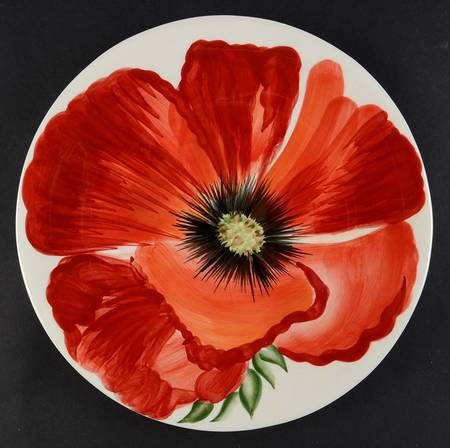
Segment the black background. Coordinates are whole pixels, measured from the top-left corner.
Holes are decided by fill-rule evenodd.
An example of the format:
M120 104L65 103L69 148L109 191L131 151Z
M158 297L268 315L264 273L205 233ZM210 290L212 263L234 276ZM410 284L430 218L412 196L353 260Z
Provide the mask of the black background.
M449 232L450 116L449 1L303 1L242 1L238 2L188 1L38 1L0 0L0 145L1 149L0 316L0 447L183 447L204 446L227 447L267 446L324 447L450 447L449 352ZM151 27L182 18L209 14L232 14L256 16L280 21L301 28L325 39L353 57L372 73L394 99L412 129L422 154L429 178L434 208L435 230L431 270L420 302L410 324L388 357L363 383L335 403L304 419L268 429L237 433L205 433L180 429L146 419L113 402L90 385L67 364L50 342L34 314L24 288L16 255L14 236L14 210L21 167L35 130L57 95L92 60L119 41Z

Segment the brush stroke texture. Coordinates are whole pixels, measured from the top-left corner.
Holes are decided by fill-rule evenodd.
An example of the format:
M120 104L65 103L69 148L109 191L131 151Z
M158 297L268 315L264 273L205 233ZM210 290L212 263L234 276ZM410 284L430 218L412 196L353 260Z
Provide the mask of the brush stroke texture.
M406 222L389 226L365 236L343 243L309 246L305 249L311 254L308 260L309 265L322 277L330 289L329 303L323 314L311 324L306 322L293 325L287 332L279 336L275 342L281 352L296 361L307 361L316 365L325 365L335 360L346 361L353 361L361 358L368 349L371 342L382 338L392 330L396 318L406 307L409 302L410 294L415 281L418 256L411 227Z
M22 194L27 211L27 236L34 247L43 253L66 256L52 273L46 294L57 322L64 332L69 354L84 367L96 373L127 406L154 418L166 418L180 405L200 400L217 402L239 387L249 360L261 348L273 343L291 359L321 365L337 360L354 361L363 356L371 342L391 332L397 316L406 308L415 279L417 253L411 228L403 221L421 210L425 200L420 160L412 144L402 136L380 108L374 105L357 105L344 95L344 79L340 65L330 60L320 61L310 71L300 115L284 150L280 150L298 94L301 61L295 50L285 47L265 48L216 42L196 41L187 52L178 89L153 72L139 69L122 69L98 81L73 100L65 111L52 118L39 138L24 177ZM303 262L289 268L292 277L285 277L265 296L253 298L231 283L227 289L214 290L208 282L195 278L195 268L174 249L184 235L175 227L175 213L188 209L192 200L215 182L244 179L251 175L270 186L273 193L284 200L300 226L310 234L380 225L379 231L346 243L309 246ZM125 245L137 245L135 259L125 261L100 255L94 252Z
M166 298L180 320L179 328L185 336L189 355L203 368L227 368L234 363L250 359L262 348L272 343L277 335L287 330L292 323L316 319L324 311L329 291L317 275L307 267L300 264L289 267L289 272L277 285L269 295L257 296L254 302L248 292L242 291L239 284L230 283L226 288L216 289L214 281L195 278L196 267L194 262L187 262L184 252L178 250L176 246L159 243L154 245L140 248L136 253L136 262L153 282L155 286ZM177 281L169 281L175 277Z
M47 291L47 296L57 322L64 331L67 347L72 358L85 368L99 375L106 387L117 394L123 402L138 412L156 418L166 418L178 406L200 399L219 401L239 387L246 363L236 363L230 369L220 371L216 369L204 370L188 360L184 344L184 339L176 329L176 319L170 306L166 304L162 295L152 288L133 265L113 258L95 255L78 255L64 258L52 273Z

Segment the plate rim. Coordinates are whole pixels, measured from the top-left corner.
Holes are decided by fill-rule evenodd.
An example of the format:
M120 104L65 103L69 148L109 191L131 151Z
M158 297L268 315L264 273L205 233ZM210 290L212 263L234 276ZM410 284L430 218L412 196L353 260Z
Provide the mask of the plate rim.
M324 39L300 28L278 21L254 16L240 15L222 15L208 15L194 16L164 23L144 30L125 38L98 55L69 81L55 98L49 101L50 105L37 126L21 164L19 182L17 188L15 214L15 243L21 274L28 298L41 325L54 347L74 370L86 381L100 392L130 411L150 421L185 429L191 429L209 432L237 432L268 428L293 422L312 414L334 403L355 388L373 372L386 358L397 344L398 340L409 324L422 297L430 272L431 255L433 250L434 240L434 211L427 171L421 152L408 123L396 103L391 96L370 72L349 54ZM127 44L132 40L137 39L150 32L169 26L175 26L180 23L197 21L201 22L211 20L240 20L254 22L264 22L300 32L320 41L320 43L330 47L345 59L349 59L361 69L370 81L376 85L390 100L401 116L409 132L411 141L420 159L426 200L423 207L418 213L427 212L427 238L428 242L422 280L416 279L414 285L416 291L411 297L417 296L417 300L411 300L409 315L403 324L399 333L393 340L389 349L371 369L353 385L345 389L333 400L319 407L301 415L290 419L267 424L253 425L253 427L228 429L221 426L214 428L204 428L200 425L180 424L171 421L154 419L143 415L133 410L114 396L104 386L100 386L86 376L83 369L70 359L68 353L64 353L58 346L45 325L43 317L35 304L35 299L30 288L22 259L23 255L19 243L20 238L26 237L25 229L25 223L19 220L24 172L28 166L27 160L30 155L34 153L34 146L44 124L48 118L54 116L55 112L51 112L54 106L70 86L101 59L106 55ZM302 100L299 95L298 103ZM39 253L43 256L47 255Z

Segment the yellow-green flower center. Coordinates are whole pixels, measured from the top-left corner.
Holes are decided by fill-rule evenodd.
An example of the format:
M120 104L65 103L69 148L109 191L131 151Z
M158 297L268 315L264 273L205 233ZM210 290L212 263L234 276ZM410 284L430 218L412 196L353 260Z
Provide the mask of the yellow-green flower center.
M219 242L233 253L240 255L244 255L248 256L254 254L259 253L264 243L264 232L263 228L258 222L242 213L229 213L223 214L218 223L217 229Z

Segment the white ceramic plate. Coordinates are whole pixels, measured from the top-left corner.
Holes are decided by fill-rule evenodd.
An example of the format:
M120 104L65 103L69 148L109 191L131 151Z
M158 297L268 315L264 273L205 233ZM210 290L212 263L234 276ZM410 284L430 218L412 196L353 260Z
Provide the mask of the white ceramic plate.
M86 379L112 399L151 417L157 417L168 423L200 430L229 431L229 430L250 430L294 420L315 411L339 398L362 380L379 364L395 343L405 327L418 301L426 278L432 241L432 215L429 191L425 173L413 136L401 114L389 96L369 73L350 57L325 41L298 29L279 23L256 18L216 16L187 19L153 28L121 42L100 56L85 69L64 90L48 111L36 133L24 164L17 204L17 244L22 272L33 307L51 340L66 359ZM300 260L308 267L310 260L315 260L310 264L323 283L327 284L330 292L323 316L328 316L327 320L340 319L339 330L329 336L333 340L329 343L321 332L327 324L321 323L318 311L316 318L307 323L293 325L289 331L300 331L299 341L297 345L293 342L297 336L290 339L279 335L266 339L266 343L274 344L288 356L283 356L288 368L287 374L277 365L260 359L260 366L255 366L250 359L255 353L250 351L246 358L240 350L241 373L230 372L234 368L228 357L225 362L219 353L214 362L206 355L206 364L200 365L207 370L215 367L203 381L201 388L198 381L201 371L197 365L202 355L190 353L190 361L186 357L185 348L180 342L187 336L178 328L175 330L167 323L171 338L169 342L178 343L176 350L169 354L167 336L162 343L154 345L161 351L159 364L150 360L151 356L142 352L140 361L136 361L136 369L144 369L139 375L129 371L119 374L112 369L106 373L114 378L109 382L109 391L98 375L102 365L110 365L117 353L104 354L99 347L94 347L87 343L81 348L76 349L79 363L72 358L65 345L63 332L52 314L52 309L46 299L46 290L51 272L64 257L75 253L89 253L86 257L96 257L95 249L98 249L98 238L85 235L90 231L86 215L75 224L72 212L80 207L88 214L98 206L99 202L89 202L93 198L82 189L77 190L76 197L70 198L70 188L62 191L60 186L74 181L67 171L67 157L86 158L86 164L73 162L74 169L79 166L86 167L76 174L79 184L88 188L95 182L89 176L90 157L95 159L96 150L111 151L110 156L121 158L117 148L119 145L105 143L107 136L96 146L85 142L92 141L85 137L87 125L71 119L70 116L76 117L75 111L59 122L56 121L56 134L46 131L46 138L41 141L39 149L41 159L51 167L38 167L36 162L25 187L30 191L27 205L33 216L29 218L30 229L27 235L25 224L28 213L23 201L24 173L32 162L39 136L42 135L48 123L57 113L64 111L73 98L85 91L93 83L117 70L126 67L151 70L175 86L178 86L186 53L196 40L213 41L220 40L227 44L198 43L200 57L192 50L190 71L187 68L185 75L190 81L186 82L184 98L191 95L189 100L184 99L187 110L195 113L200 125L207 129L208 125L200 120L208 118L213 127L230 122L239 127L243 121L235 121L236 105L240 101L245 113L247 107L253 112L250 114L254 121L261 118L263 109L260 95L263 90L262 82L270 88L266 100L277 108L275 115L269 118L269 128L274 127L273 120L282 127L289 122L281 117L288 110L287 116L292 115L280 149L304 144L301 140L305 138L304 128L308 125L304 123L295 128L304 100L308 75L311 75L311 69L326 58L334 63L324 63L324 71L335 80L340 74L329 75L340 66L345 84L344 84L344 94L358 105L374 104L387 113L389 119L410 144L393 134L392 140L381 140L370 148L373 159L370 163L363 158L368 157L368 150L363 148L369 136L359 146L349 144L340 148L338 144L317 146L304 153L317 162L317 152L323 150L326 162L331 160L334 164L345 159L345 162L328 172L322 166L303 171L303 178L309 171L315 180L320 170L325 170L323 191L331 188L330 185L348 182L337 189L343 194L323 199L311 198L313 211L303 221L310 223L306 227L308 231L300 232L293 244L299 241L307 248L325 245L328 248L337 247L337 258L356 257L358 263L347 261L337 269L338 262L327 266L328 261L323 261L320 254L305 255ZM247 331L252 342L264 326L256 322L253 325L258 328L249 330L239 326L252 321L251 311L243 324L236 311L236 321L233 325L230 323L229 333L235 335L230 339L227 335L221 336L220 329L227 323L220 320L218 322L213 311L210 316L206 304L199 313L206 313L199 317L195 298L189 297L195 309L196 317L190 317L189 309L186 311L186 304L181 305L182 299L177 298L177 292L184 288L188 291L196 290L198 284L182 276L186 275L182 266L168 263L165 268L157 271L162 275L154 274L152 268L138 265L143 260L155 261L147 253L136 257L136 260L131 265L129 260L135 249L128 240L126 245L123 240L137 238L142 245L142 235L134 229L126 238L121 234L117 244L107 243L106 255L121 258L125 266L123 269L133 270L140 273L139 275L148 275L150 281L163 295L189 330L199 337L201 344L211 343L210 341L217 341L217 348L233 348L233 340L238 347L239 342L246 342L243 335ZM383 316L373 317L376 322L358 315L359 300L373 301L374 313L381 312L390 304L396 294L402 291L401 286L404 277L406 289L403 289L403 312L386 311L384 317L391 312L392 326L372 338L368 329L378 325ZM67 276L73 275L76 269L61 271L61 277L53 280L54 292L50 294L53 306L60 312L60 322L66 319L66 332L70 322L82 334L93 322L87 323L73 322L66 301L76 299L64 290L70 282ZM348 310L339 310L339 294L335 288L338 285L345 290L351 280L344 275L346 265L350 273L349 277L360 283L349 288L348 295L355 294L356 289L360 297L351 305L356 311L349 314ZM160 409L168 409L167 400L171 397L163 393L159 378L166 381L170 390L182 384L190 384L183 393L187 402L165 412ZM256 286L255 302L251 302L251 294L248 286L244 295L250 302L243 305L247 311L249 303L255 303L255 307L264 307L261 304L275 294L280 285L291 277L277 276L270 286L268 296L261 295ZM319 289L305 286L305 273L297 267L294 276L299 283L284 290L286 294L295 294L304 287L302 294L311 295L311 307L314 300L318 301ZM149 116L144 103L137 104L131 100L133 124L140 123L145 134L155 132L148 129L148 124L143 124ZM249 259L261 254L260 240L255 240L255 233L248 233L243 236L250 239L250 245L244 249L248 252L241 256L244 265ZM217 245L219 240L223 251L227 251L228 256L238 258L239 245L232 246L237 241L230 238L230 233L223 233L221 241L217 233ZM198 168L184 153L190 150L178 143L177 152L183 162L181 165L193 174L195 179L204 179L196 171ZM217 422L210 422L218 413L222 404L220 401L226 395L240 390L240 393L234 395L234 406L230 407L229 412ZM99 123L109 112L94 115L93 108L99 100L91 99L91 106L84 106L83 112L88 115L88 123ZM136 349L137 342L130 332L114 347L123 355L123 350ZM342 211L338 217L333 221L323 207L324 201L336 202ZM140 92L142 95L139 101L144 98L147 103L154 101L145 94L150 79L128 81L135 87L141 81ZM288 50L275 49L270 53L252 47L235 47L235 53L228 44L252 44L257 47L289 47ZM320 87L325 93L315 94L313 109L321 107L320 100L327 96L325 90L330 88L330 84L324 81ZM211 133L205 131L204 135L208 135L202 146L210 144L206 151L213 158L217 151L214 147L218 140L211 143ZM197 422L176 423L190 412L192 402L199 399L203 399L201 403L196 405L196 412L188 418ZM221 165L231 164L232 156L226 155L233 151L230 145L222 147ZM199 111L198 100L203 93L213 108L207 112ZM158 214L148 215L148 220L143 223L157 228L161 216L158 208ZM359 345L360 353L351 352L351 347L359 344L364 336L370 343L367 351ZM351 113L356 106L348 102L346 107L353 107L352 111L338 115L345 121L335 126L342 128L346 121L351 120ZM367 164L362 169L364 176L359 178L359 186L355 186L355 178L351 177L354 169L359 169L360 165ZM252 123L254 136L249 146L255 145L257 140L255 136L261 130L261 121ZM358 197L358 189L364 190L366 199L349 199L348 187ZM59 229L61 218L55 219L56 213L67 213L66 229ZM181 362L186 380L177 378L175 361ZM277 175L275 183L281 184L289 178L289 170ZM405 255L390 249L400 240L403 240ZM102 159L102 163L106 163L108 176L118 176L114 166ZM136 312L137 319L130 321L137 324L136 331L142 331L141 310ZM300 82L295 82L298 66L296 66L296 52L301 58ZM365 182L371 182L378 189L374 201ZM127 177L117 177L116 187L128 191L127 183L121 183ZM219 401L213 407L203 398L205 393L209 397L212 390L215 393L213 401ZM199 81L203 74L215 78L215 83L211 90L207 80ZM77 286L71 286L87 290L81 273L75 282ZM272 388L263 376L275 375L275 388ZM95 263L91 261L97 258L89 258L92 268L90 281L95 283ZM237 222L246 219L242 210L234 210ZM386 257L389 273L383 270L383 263L376 262L379 257ZM163 100L152 120L168 111L164 109ZM120 119L113 126L130 128L131 124ZM377 155L386 160L385 168L377 168ZM349 217L365 213L370 218L354 221ZM271 157L269 165L274 165L281 159L278 152ZM347 242L353 241L352 250L340 252ZM374 139L382 130L386 131L386 123L375 129ZM257 163L241 171L255 173ZM387 283L392 284L392 295L386 298ZM147 333L139 333L146 342L154 340ZM307 310L303 298L299 299L299 310ZM245 81L257 82L255 91L253 87L245 87ZM131 217L138 206L130 199ZM148 316L159 313L160 305L148 312ZM161 271L167 268L173 275L170 282L167 282L168 274ZM338 155L326 160L329 151L338 151ZM270 238L266 234L262 247L268 247ZM262 320L274 323L262 310ZM296 169L302 162L293 159L291 165ZM291 359L292 351L303 354L297 356L297 361ZM294 182L288 189L290 192L301 185ZM311 119L313 128L318 127L318 118ZM107 232L102 223L99 223L99 233ZM161 127L161 134L167 135L172 131ZM346 159L344 154L356 154L355 159ZM372 253L365 246L371 237ZM227 291L233 304L233 287ZM116 98L125 98L127 87ZM97 315L90 320L100 318L100 314L106 313L97 309ZM258 223L257 214L246 213ZM234 107L229 117L226 115L227 107ZM226 365L228 369L221 377L220 369ZM121 146L124 152L135 143ZM71 260L74 263L82 263L82 258L76 258ZM117 136L113 129L110 131L117 144ZM110 189L111 198L116 197L116 191ZM144 119L135 111L144 110ZM292 102L293 111L283 101ZM337 175L334 170L343 170L344 175ZM181 254L163 250L161 254ZM240 135L243 140L246 136L244 127ZM121 205L113 204L114 214ZM137 173L128 167L127 175ZM251 418L248 409L256 407ZM116 104L108 106L110 109L121 108ZM316 204L321 211L314 216ZM69 137L71 128L77 137ZM414 252L416 246L418 257L416 264ZM251 67L246 65L250 58L253 58ZM328 133L340 134L335 130L329 129ZM74 148L78 147L79 155L74 155ZM296 131L301 136L294 142ZM223 291L223 284L218 285L218 291ZM384 305L376 305L380 301L387 300ZM422 178L424 187L417 187ZM148 245L155 236L148 236ZM113 297L116 293L112 290L107 293ZM296 90L299 89L298 99L295 102ZM217 217L223 225L223 215ZM99 328L106 331L104 327L98 327L95 334L98 335ZM127 348L127 342L132 342L132 348ZM354 138L356 127L349 137ZM234 132L224 125L226 132ZM360 202L363 201L366 207L365 212ZM132 327L128 321L125 326L128 329ZM262 224L263 230L269 233L266 226ZM412 273L417 265L417 276ZM221 194L230 194L226 188ZM164 369L159 365L171 364ZM223 82L216 79L223 75ZM227 84L229 75L233 81ZM183 135L191 135L186 129ZM143 196L139 188L136 194ZM334 279L329 285L327 278ZM156 326L155 320L148 325ZM382 184L380 176L387 181ZM181 285L183 277L187 284ZM155 395L161 394L161 397L156 400ZM345 176L350 176L350 180L345 181ZM424 192L424 201L419 190ZM377 232L381 237L372 237ZM237 298L237 309L241 311ZM371 254L370 257L362 258L366 254ZM132 389L131 398L127 391ZM365 151L365 157L358 155ZM235 88L233 95L228 92ZM200 322L207 321L206 327ZM329 222L339 222L333 226ZM117 246L116 250L111 250L112 246ZM270 311L278 316L278 311ZM246 151L248 148L242 147L241 150ZM145 351L145 347L141 347L141 352ZM151 370L152 380L148 376ZM193 351L198 345L193 344ZM193 367L186 367L191 362ZM244 373L250 368L251 373ZM60 139L56 135L60 131ZM396 253L399 261L395 261ZM282 63L287 63L280 69ZM287 87L290 93L285 93ZM374 282L374 277L380 281ZM145 179L142 181L146 188ZM205 64L212 64L209 68ZM122 193L118 194L122 200ZM73 306L87 306L76 304ZM267 324L267 331L271 325ZM277 355L277 351L270 352ZM380 204L387 203L386 207ZM173 287L166 284L177 285ZM399 224L402 221L407 224Z

